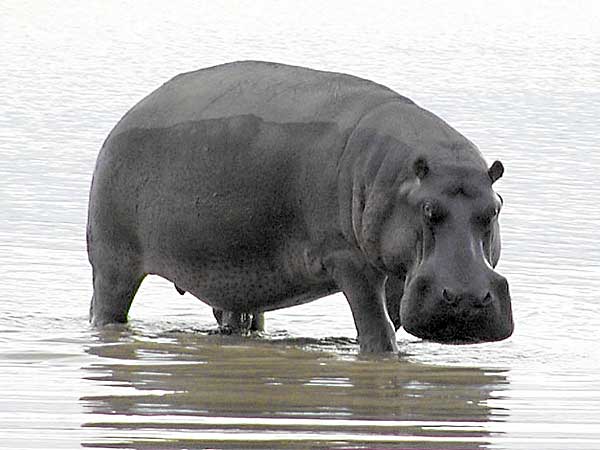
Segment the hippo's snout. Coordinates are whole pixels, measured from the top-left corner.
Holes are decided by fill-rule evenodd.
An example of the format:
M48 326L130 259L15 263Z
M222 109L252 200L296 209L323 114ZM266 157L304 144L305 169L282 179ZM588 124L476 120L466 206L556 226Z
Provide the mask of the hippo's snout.
M461 288L441 285L433 277L421 276L410 283L401 305L401 322L406 331L418 337L436 342L452 344L464 344L497 341L510 337L514 329L508 284L505 278L493 271L486 281L465 286Z

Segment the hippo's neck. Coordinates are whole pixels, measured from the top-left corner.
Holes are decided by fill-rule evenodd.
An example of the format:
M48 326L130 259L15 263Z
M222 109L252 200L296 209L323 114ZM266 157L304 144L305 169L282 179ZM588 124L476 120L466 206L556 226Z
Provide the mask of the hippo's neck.
M342 233L347 242L360 249L370 263L376 266L379 265L378 238L380 227L395 199L399 187L408 176L405 161L410 158L411 149L391 136L379 133L376 128L358 127L350 136L338 167L338 194L339 218Z
M363 117L350 135L338 166L338 186L339 216L342 233L347 241L360 248L370 262L377 266L381 264L379 252L379 237L382 226L395 202L402 201L402 185L414 180L413 163L417 158L425 157L433 167L446 165L471 166L485 167L485 163L478 149L467 139L438 117L416 105L392 102L380 106Z

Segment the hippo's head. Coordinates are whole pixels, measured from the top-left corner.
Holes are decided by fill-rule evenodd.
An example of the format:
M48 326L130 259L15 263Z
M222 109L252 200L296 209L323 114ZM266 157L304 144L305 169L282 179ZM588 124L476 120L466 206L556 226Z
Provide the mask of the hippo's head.
M418 157L412 164L412 173L402 187L401 198L381 230L380 250L381 262L390 272L405 276L404 290L400 305L400 321L406 331L418 337L444 343L472 343L503 340L514 332L508 281L494 270L500 256L500 239L498 216L502 206L502 198L492 190L492 184L503 175L503 165L497 161L488 169L481 164L461 165L431 165L424 157Z

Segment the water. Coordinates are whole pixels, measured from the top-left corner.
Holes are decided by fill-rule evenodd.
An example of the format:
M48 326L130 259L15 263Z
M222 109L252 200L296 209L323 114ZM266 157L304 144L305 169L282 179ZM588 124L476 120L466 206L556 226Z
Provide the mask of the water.
M227 2L21 1L0 2L0 254L0 448L277 448L600 449L600 355L598 333L600 326L600 183L599 127L600 99L600 8L596 2L541 1L519 2L432 1L384 2L303 2L301 7L275 1ZM489 162L501 158L507 171L496 187L506 200L502 216L503 254L499 269L511 282L517 331L511 339L500 343L453 347L426 343L399 332L400 357L384 359L359 357L349 307L339 295L267 315L267 333L251 338L216 336L209 309L187 294L181 298L169 283L156 277L145 281L133 305L130 327L100 332L86 323L92 278L85 251L85 226L88 188L97 152L110 129L133 103L177 73L238 59L264 59L356 74L386 84L444 118L480 146Z

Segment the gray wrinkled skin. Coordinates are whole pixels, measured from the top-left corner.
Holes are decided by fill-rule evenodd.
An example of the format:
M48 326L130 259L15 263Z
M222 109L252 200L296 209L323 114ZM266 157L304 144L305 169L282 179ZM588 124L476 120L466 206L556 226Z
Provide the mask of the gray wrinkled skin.
M297 305L342 290L353 313L362 352L397 351L395 332L400 326L419 337L449 343L481 342L504 339L512 333L513 325L507 281L493 270L499 258L500 240L497 218L502 202L491 186L504 170L498 161L489 170L477 147L439 118L384 86L352 76L278 64L248 61L228 64L179 75L149 95L130 110L110 133L98 156L91 189L87 233L89 259L93 268L94 293L91 304L91 321L95 326L126 321L133 297L146 274L157 274L173 282L179 292L187 291L213 307L220 326L227 330L262 329L262 312Z

